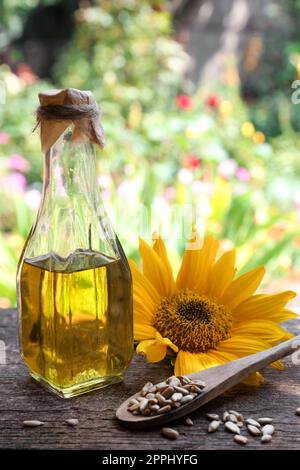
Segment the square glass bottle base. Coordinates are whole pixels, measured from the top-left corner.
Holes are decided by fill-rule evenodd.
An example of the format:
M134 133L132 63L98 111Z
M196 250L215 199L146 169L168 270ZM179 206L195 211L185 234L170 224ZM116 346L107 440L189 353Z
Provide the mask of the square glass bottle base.
M41 376L31 371L30 370L30 375L36 380L40 383L46 388L53 393L63 398L69 398L83 394L87 393L94 390L103 388L123 381L124 377L123 375L110 376L97 378L89 380L89 381L77 384L70 387L61 388L52 383Z

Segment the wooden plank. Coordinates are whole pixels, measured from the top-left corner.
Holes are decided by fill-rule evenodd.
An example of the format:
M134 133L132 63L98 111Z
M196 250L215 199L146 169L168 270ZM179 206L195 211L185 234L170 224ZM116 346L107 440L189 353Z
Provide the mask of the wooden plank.
M109 450L120 449L169 450L236 449L266 449L300 449L300 418L294 415L295 408L300 406L300 366L293 365L290 358L285 360L286 368L282 373L269 369L265 371L266 382L258 388L240 385L192 415L195 425L190 428L179 422L173 425L181 434L177 441L169 441L159 435L159 430L133 431L121 427L114 418L115 411L124 399L135 392L149 379L156 383L171 374L171 368L167 365L145 364L144 359L135 356L126 376L125 382L112 387L68 400L64 400L49 393L31 379L19 356L17 341L17 312L3 309L0 313L0 340L5 341L6 347L7 365L0 365L0 448L67 449L100 449ZM234 443L232 435L222 431L211 434L206 433L207 424L205 413L210 411L221 413L226 409L236 409L248 417L273 416L276 431L272 443L263 446L257 438L249 437L248 446L241 447ZM46 422L44 426L37 428L23 428L22 421L36 419ZM79 418L79 425L73 428L66 425L63 420L71 418ZM290 323L294 332L300 334L300 321L296 320Z

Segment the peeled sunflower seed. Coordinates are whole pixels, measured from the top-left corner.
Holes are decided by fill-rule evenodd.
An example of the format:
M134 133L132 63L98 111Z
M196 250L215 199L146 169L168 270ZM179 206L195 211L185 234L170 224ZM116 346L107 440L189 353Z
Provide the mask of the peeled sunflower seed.
M176 386L180 386L181 384L180 380L176 377L175 376L171 378L172 379L168 381L168 384L173 387Z
M26 420L22 422L25 427L37 427L45 424L43 423L45 422L42 422L38 420Z
M220 421L214 420L210 422L208 428L208 432L211 433L217 431L221 423Z
M219 415L214 413L207 413L206 415L207 419L211 421L215 420L219 421L217 420L220 420Z
M171 411L172 408L171 405L167 405L165 406L164 406L157 411L157 414L162 414L166 412Z
M206 383L204 381L197 379L196 379L192 381L193 383L194 384L198 386L198 387L202 389L206 387Z
M300 416L300 407L296 409L295 414L298 416Z
M142 413L148 406L149 401L145 398L142 398L144 399L140 401L140 403L139 408Z
M232 421L226 421L225 424L225 429L234 434L240 434L240 429L236 424L231 422Z
M230 413L228 419L230 421L234 423L238 423L237 417L233 414Z
M189 417L188 416L185 420L185 424L188 426L193 426L194 423L193 422L191 418Z
M254 436L260 436L261 434L261 430L257 427L253 425L249 424L247 424L247 428L250 434Z
M237 434L234 437L234 441L240 444L245 445L248 441L247 437Z
M129 405L133 405L139 403L137 399L134 398L130 399L129 404Z
M140 408L140 404L138 401L137 403L129 406L128 409L128 410L132 412L139 409Z
M229 417L229 414L226 410L223 414L222 420L224 421L222 422L226 422L227 421Z
M238 421L244 421L244 418L242 414L234 410L229 410L229 414L231 414L235 415Z
M161 394L164 398L168 399L171 398L171 397L174 393L174 388L170 386L169 385L166 389L161 392Z
M261 417L263 418L258 418L258 420L257 420L260 425L262 425L271 424L273 421L273 419L268 417Z
M182 387L176 386L174 386L175 391L181 393L185 396L189 394L189 391L186 389Z
M184 404L189 402L193 400L194 399L193 395L189 395L191 394L184 396L181 400L181 404Z
M174 393L171 397L171 399L174 403L175 402L181 401L181 400L183 397L184 396L180 393L176 393L178 392Z
M275 430L274 426L270 424L266 424L268 425L263 426L262 431L263 434L273 435L273 434Z
M69 418L71 419L66 419L65 423L66 421L66 425L67 424L70 426L74 426L78 425L79 422L78 419L74 418Z
M267 443L271 441L272 439L272 435L268 434L263 434L263 436L261 438L261 442L263 443Z
M254 426L258 428L261 428L261 426L259 422L251 418L247 419L246 420L246 424L248 424Z
M169 439L173 439L174 440L178 438L179 434L175 429L166 427L161 429L161 434L165 437Z

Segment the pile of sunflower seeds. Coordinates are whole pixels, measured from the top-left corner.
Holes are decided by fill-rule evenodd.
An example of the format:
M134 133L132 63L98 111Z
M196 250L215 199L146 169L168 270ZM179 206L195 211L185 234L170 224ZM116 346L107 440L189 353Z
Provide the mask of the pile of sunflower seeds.
M260 437L261 443L266 443L271 442L275 429L273 425L272 426L273 419L268 417L262 417L257 419L249 418L245 419L242 414L234 410L224 411L222 418L218 415L213 413L208 413L206 416L209 421L208 430L209 433L217 431L222 424L225 430L233 434L234 434L234 441L242 445L247 444L248 438L240 433L243 427L245 428L249 434L255 437Z
M206 386L205 382L198 380L192 380L185 376L171 376L165 381L154 385L153 383L149 382L145 384L137 397L133 398L129 401L128 410L135 415L151 416L168 412L189 402L196 398Z

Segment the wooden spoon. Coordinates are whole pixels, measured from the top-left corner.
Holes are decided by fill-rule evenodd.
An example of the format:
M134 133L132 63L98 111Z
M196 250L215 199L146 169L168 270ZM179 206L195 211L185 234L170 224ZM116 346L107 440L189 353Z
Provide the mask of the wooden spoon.
M149 417L140 415L134 415L127 410L130 399L138 397L140 392L133 395L120 405L116 413L117 418L125 427L140 429L156 426L160 426L189 414L202 406L245 379L253 373L265 367L275 361L296 351L300 346L300 335L264 351L235 360L222 365L198 372L187 375L190 379L201 379L207 384L202 393L189 402L180 407L163 414Z

